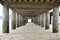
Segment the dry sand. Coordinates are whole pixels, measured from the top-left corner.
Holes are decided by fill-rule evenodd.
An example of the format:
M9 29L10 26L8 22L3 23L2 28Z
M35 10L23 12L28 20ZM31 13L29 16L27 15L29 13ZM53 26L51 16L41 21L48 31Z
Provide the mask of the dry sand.
M50 24L50 29L46 30L45 29L44 27L39 26L32 23L27 23L26 25L16 29L17 30L11 30L9 34L1 35L0 36L0 40L60 40L60 32L58 33L52 33L52 26Z

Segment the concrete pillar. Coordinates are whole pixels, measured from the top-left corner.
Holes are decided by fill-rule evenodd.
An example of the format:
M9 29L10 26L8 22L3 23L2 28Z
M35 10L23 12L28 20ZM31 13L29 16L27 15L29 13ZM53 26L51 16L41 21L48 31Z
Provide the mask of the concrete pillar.
M35 24L37 24L38 26L39 22L39 17L37 17L39 16L35 17Z
M24 25L28 22L28 20L24 15L23 17L23 21Z
M33 22L35 25L35 17L33 17Z
M51 13L50 15L50 25L51 23Z
M12 18L11 27L12 29L16 29L16 13L13 9L12 12Z
M45 24L45 29L49 29L50 19L50 13L46 13L46 17Z
M53 7L53 33L55 33L59 32L59 7L55 7L54 9Z
M38 26L39 19L38 15L36 18L35 16L35 22Z
M40 25L40 16L38 16L38 25Z
M21 16L22 20L21 19L22 23L22 26L24 26L25 22L24 23L25 19L24 16Z
M20 27L21 25L21 14L20 16Z
M20 25L23 26L23 16L20 16Z
M16 13L16 18L17 16L16 20L17 22L16 21L17 25L17 29L19 26L19 13Z
M22 17L22 21L21 19L23 25L21 26L24 26L25 22L24 23L25 19L23 15Z
M39 16L40 24L41 26L41 15Z
M33 17L33 20L34 24L37 24L37 20L36 17Z
M35 17L32 17L32 21L35 25L35 19L34 21Z
M42 14L42 17L41 24L42 22L41 26L44 27L44 16L46 15Z
M3 5L3 33L9 33L9 8L8 7L4 7Z
M19 28L21 26L20 23L20 12L19 15Z
M40 16L40 20L41 22L40 21L42 27L42 13Z

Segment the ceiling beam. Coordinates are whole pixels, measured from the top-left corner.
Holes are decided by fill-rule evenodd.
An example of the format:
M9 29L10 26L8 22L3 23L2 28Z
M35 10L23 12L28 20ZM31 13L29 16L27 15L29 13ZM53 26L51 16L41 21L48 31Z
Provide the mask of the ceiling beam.
M56 1L58 0L1 0L5 2L7 1L10 2L58 2L60 0Z

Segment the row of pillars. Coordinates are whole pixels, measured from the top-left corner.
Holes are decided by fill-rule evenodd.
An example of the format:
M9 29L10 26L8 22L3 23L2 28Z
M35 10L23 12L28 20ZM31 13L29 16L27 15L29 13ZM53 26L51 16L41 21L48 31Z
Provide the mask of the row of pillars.
M12 15L11 28L14 29L15 29L25 24L22 22L24 21L23 18L22 14L21 16L20 13L14 12L16 11L12 10ZM6 6L4 6L3 9L3 33L9 33L9 8Z
M3 14L3 33L9 33L9 8L6 6L3 7L3 12L4 14ZM53 24L52 25L53 25L53 31L54 33L59 32L59 21L58 21L59 18L58 17L59 17L59 7L55 7L55 8L53 8ZM23 24L25 23L22 21L23 20L23 17L20 17L21 15L18 12L17 15L16 15L16 12L14 11L12 12L12 29L16 29L16 27L19 27L20 26L20 24L22 25ZM49 24L50 24L50 16L49 16L49 12L42 14L39 16L39 21L38 24L39 24L43 27L45 26L45 29L49 29ZM45 19L45 25L44 25L44 19ZM16 16L17 16L17 19L16 19ZM46 17L46 18L43 18ZM45 16L44 15L45 15ZM17 20L17 21L16 20ZM37 21L36 22L37 22Z
M42 26L40 27L45 27L45 29L49 29L49 26L51 22L50 23L50 19L51 15L50 17L50 12L46 12L48 13L41 14L41 15L37 17L38 19L38 21L33 20L36 22L39 22L34 24L38 24ZM55 7L54 9L53 7L53 22L52 26L53 24L52 29L53 29L52 32L55 33L59 32L59 7ZM35 18L35 19L36 19L37 18Z

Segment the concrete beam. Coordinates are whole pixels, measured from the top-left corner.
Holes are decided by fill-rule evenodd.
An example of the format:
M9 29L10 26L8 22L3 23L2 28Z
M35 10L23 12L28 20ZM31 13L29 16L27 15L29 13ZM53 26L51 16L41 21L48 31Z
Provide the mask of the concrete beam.
M58 0L59 1L55 0L6 0L8 1L4 0L2 0L0 1L7 2L52 2L50 3L55 2L55 3L58 2L60 1Z

